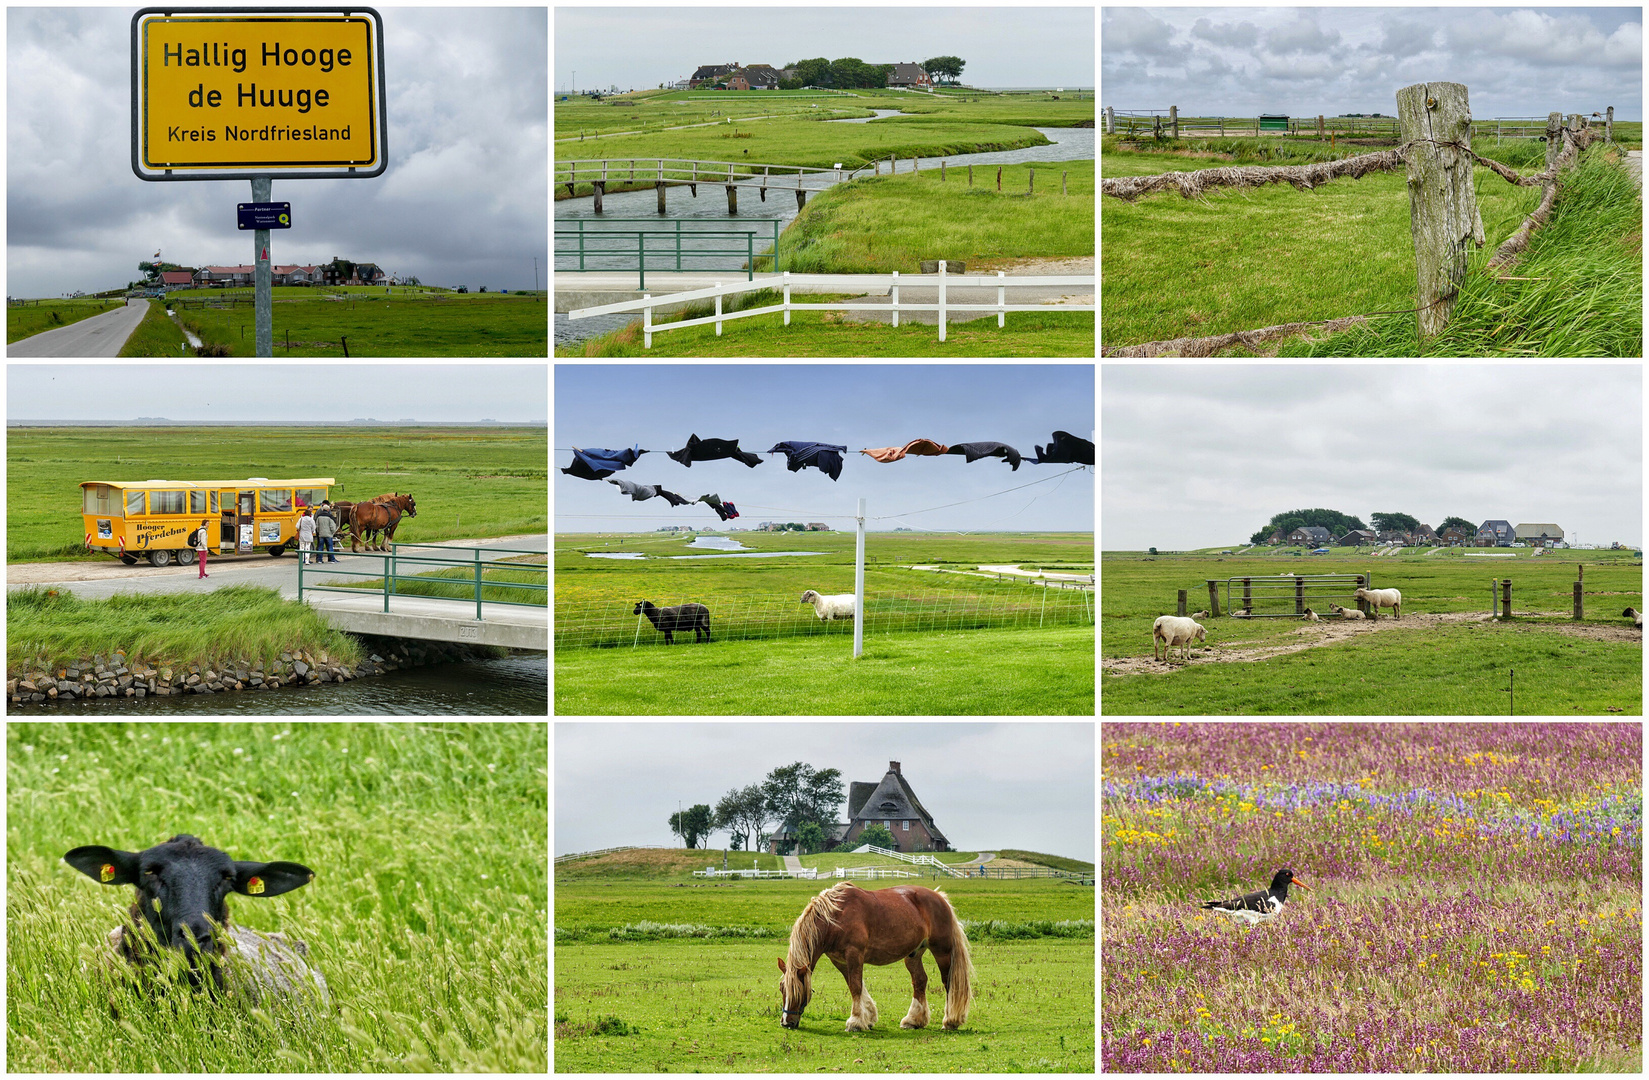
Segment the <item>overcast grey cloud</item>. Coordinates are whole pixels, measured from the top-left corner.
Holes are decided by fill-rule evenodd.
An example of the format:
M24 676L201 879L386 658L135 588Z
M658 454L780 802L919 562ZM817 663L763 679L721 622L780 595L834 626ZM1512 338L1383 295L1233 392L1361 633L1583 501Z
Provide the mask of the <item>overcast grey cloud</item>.
M681 845L668 829L669 816L701 802L712 807L730 790L761 783L773 769L803 760L817 769L838 768L845 791L854 781L880 782L892 761L899 761L907 783L955 849L967 851L1009 847L1092 861L1094 857L1095 769L1093 723L906 723L833 721L829 723L556 723L554 853L563 854L627 845ZM719 850L729 839L726 831L716 831L708 843ZM846 822L844 801L836 822Z
M384 26L389 170L377 179L275 180L271 198L292 203L293 227L272 234L273 263L314 265L336 257L375 263L392 275L414 275L427 284L512 289L533 287L535 255L540 289L548 285L548 24L547 7L396 7L379 4ZM251 263L252 238L236 230L235 203L251 200L249 181L146 182L131 170L129 96L130 8L8 8L7 63L8 295L40 297L121 287L138 276L138 264L160 250L164 260L190 266Z
M686 5L670 7L556 7L555 12L555 86L558 92L581 88L645 89L690 77L700 65L729 63L785 65L802 59L855 57L868 63L921 62L934 56L955 55L966 61L962 81L982 88L1094 86L1094 16L1092 7L812 7L774 4L727 8Z
M507 423L545 425L548 419L548 381L544 364L327 364L145 365L61 364L7 364L6 397L8 420L130 421L143 416L177 421L330 422L366 418L456 424L491 419Z
M1105 7L1101 21L1101 103L1120 109L1163 109L1177 104L1181 116L1255 116L1265 112L1304 116L1368 113L1395 114L1395 92L1423 80L1465 83L1474 117L1544 116L1551 111L1590 113L1614 106L1617 120L1642 120L1642 7L1437 8L1287 7Z
M1101 375L1101 546L1104 550L1189 549L1243 543L1279 512L1321 507L1368 519L1373 511L1409 513L1435 528L1451 514L1479 524L1488 519L1559 524L1572 544L1642 543L1642 369L1636 365L1343 365L1106 365Z

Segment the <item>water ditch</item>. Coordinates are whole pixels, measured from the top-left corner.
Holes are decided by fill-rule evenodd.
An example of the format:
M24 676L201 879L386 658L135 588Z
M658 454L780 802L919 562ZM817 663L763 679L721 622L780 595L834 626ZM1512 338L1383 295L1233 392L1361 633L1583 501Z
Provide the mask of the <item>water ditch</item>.
M591 196L554 202L554 215L558 222L584 219L597 224L606 219L643 217L655 220L778 220L781 234L799 214L793 196L779 187L771 188L766 203L751 188L740 189L741 215L728 216L723 191L709 180L700 186L699 197L693 198L686 187L674 186L667 195L667 215L656 213L656 194L652 189L605 194L603 215L595 215ZM895 172L907 173L917 169L937 169L942 160L948 169L960 167L965 175L967 165L1006 165L1041 162L1092 161L1095 157L1096 128L1037 128L1052 144L1015 150L935 157L897 160ZM573 322L560 312L553 315L554 344L566 345L621 328L638 318L632 314L597 316ZM742 274L744 261L741 256L706 257L684 261L683 270L728 270ZM634 267L634 256L585 257L585 269L621 269ZM554 255L555 272L569 274L570 281L577 281L578 257ZM683 240L683 250L724 247L730 243L727 238L698 241ZM634 222L612 222L611 230L637 228ZM825 122L869 122L869 118ZM600 224L584 226L598 232ZM752 199L756 210L748 212Z

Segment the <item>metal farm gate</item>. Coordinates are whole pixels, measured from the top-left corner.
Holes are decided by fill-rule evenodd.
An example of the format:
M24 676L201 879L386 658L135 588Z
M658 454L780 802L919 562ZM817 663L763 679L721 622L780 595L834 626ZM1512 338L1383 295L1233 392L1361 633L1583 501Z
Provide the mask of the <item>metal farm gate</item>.
M1371 588L1371 574L1342 574L1294 575L1235 577L1226 579L1226 612L1232 614L1245 610L1249 617L1303 617L1307 606L1320 616L1328 616L1330 601L1344 607L1367 611L1366 601L1358 601L1354 595L1357 588Z

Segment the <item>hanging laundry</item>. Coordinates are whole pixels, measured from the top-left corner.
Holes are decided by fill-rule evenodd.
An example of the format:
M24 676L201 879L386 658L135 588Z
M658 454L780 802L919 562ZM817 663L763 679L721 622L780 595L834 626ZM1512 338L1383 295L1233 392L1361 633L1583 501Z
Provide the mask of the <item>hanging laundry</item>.
M1038 444L1036 464L1056 463L1085 464L1091 466L1095 464L1094 445L1090 440L1082 439L1063 431L1054 431L1052 442L1045 447Z
M948 450L947 445L923 438L911 441L903 447L891 447L875 449L864 449L860 452L870 456L875 460L886 463L895 461L908 455L933 456L946 454Z
M655 497L663 497L673 506L687 505L690 500L655 485L638 484L625 479L609 479L608 482L618 486L623 493L631 496L634 501L643 501Z
M741 516L731 502L724 503L717 494L707 494L701 496L697 501L708 505L716 512L722 522Z
M638 445L634 448L622 450L572 448L574 460L570 467L560 470L565 474L588 480L600 480L612 473L634 464L640 454L645 453Z
M798 472L810 465L827 474L833 481L838 480L843 466L841 455L847 451L847 446L799 441L778 442L768 453L784 453L787 458L787 469L792 472Z
M710 439L700 440L695 434L690 437L686 446L679 450L667 453L669 457L689 468L694 461L705 461L732 458L754 468L762 462L755 454L740 450L738 440Z
M1017 471L1023 459L1021 454L1013 447L996 441L979 441L952 445L946 453L953 455L964 455L968 464L985 457L998 457L1005 458L1011 466L1012 471Z

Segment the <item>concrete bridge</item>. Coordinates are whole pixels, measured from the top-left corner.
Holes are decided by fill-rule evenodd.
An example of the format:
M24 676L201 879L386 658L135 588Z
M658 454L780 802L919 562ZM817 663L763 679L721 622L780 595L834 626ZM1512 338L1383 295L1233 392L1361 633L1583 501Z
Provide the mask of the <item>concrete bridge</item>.
M555 184L566 186L571 197L580 183L592 185L595 213L603 213L603 197L609 184L642 185L650 183L656 188L658 214L666 213L666 189L671 186L687 186L696 198L698 184L721 186L726 190L729 215L737 215L737 190L741 187L757 189L764 203L769 189L795 193L799 210L805 206L806 197L867 170L866 166L851 170L756 163L654 158L650 159L591 159L555 163ZM880 161L867 168L879 174Z
M483 598L478 591L486 572L543 570L546 584L502 583L494 578L484 580L490 590L525 596L547 591L547 564L519 560L548 554L535 548L502 547L496 544L458 545L396 543L389 552L368 555L355 567L325 563L299 567L297 595L331 625L346 632L549 651L549 606ZM371 580L377 587L349 587L336 582L350 578ZM433 583L452 595L432 596L404 590L425 590ZM450 576L457 569L463 577ZM433 576L445 570L449 576Z

